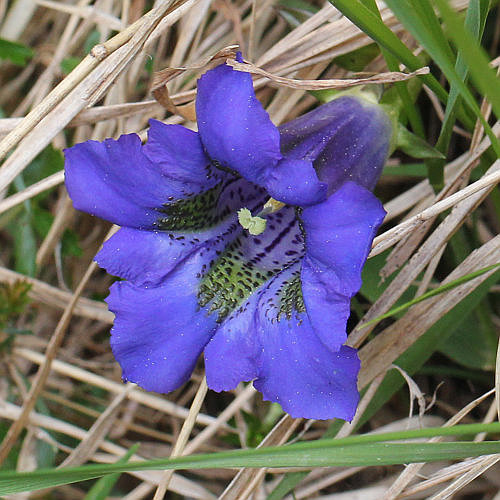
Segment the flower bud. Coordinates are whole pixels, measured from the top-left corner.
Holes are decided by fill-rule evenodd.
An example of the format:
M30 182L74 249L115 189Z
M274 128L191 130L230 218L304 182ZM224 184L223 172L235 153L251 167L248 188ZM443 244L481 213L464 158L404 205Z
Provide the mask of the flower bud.
M328 195L332 194L346 181L352 181L372 191L381 173L385 162L390 152L393 133L393 126L391 118L379 104L358 94L350 94L341 96L279 127L282 153L292 159L303 159L312 161L320 181L328 184Z

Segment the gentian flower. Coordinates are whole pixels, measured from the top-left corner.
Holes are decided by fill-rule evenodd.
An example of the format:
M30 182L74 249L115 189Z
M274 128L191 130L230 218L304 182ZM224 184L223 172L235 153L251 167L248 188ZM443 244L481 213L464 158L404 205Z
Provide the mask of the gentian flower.
M251 381L267 400L279 403L292 417L352 419L358 402L357 379L359 360L355 349L344 346L351 299L361 286L361 272L375 234L386 213L372 192L388 153L393 128L387 115L377 105L354 96L342 96L277 129L255 96L250 75L222 65L205 73L199 80L196 104L198 132L152 120L145 146L135 133L102 142L88 141L66 150L66 186L76 208L123 226L104 245L95 260L110 273L126 280L113 284L106 302L116 315L111 338L112 349L123 370L123 378L151 391L166 393L186 382L203 350L208 386L215 391L231 390L241 381ZM250 215L265 220L265 227L248 232L239 222Z

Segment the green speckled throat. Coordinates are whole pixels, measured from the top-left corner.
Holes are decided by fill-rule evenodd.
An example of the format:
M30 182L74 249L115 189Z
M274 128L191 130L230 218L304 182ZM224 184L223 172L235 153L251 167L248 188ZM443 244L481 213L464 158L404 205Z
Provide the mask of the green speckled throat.
M198 293L199 306L206 308L209 314L216 314L219 323L244 304L251 294L267 282L276 278L284 269L297 268L292 279L280 285L279 294L269 305L269 312L277 320L283 317L290 319L294 311L301 312L305 311L300 282L300 260L304 252L304 239L295 208L288 206L266 216L266 228L262 234L252 235L237 223L237 211L246 207L253 213L258 213L269 198L262 189L240 178L233 177L220 183L201 194L165 204L159 211L163 215L156 222L157 229L170 232L174 239L205 240L208 235L207 246L221 243L220 225L225 223L228 229L223 235L225 246L216 252L218 256L203 266ZM217 238L211 238L212 231Z

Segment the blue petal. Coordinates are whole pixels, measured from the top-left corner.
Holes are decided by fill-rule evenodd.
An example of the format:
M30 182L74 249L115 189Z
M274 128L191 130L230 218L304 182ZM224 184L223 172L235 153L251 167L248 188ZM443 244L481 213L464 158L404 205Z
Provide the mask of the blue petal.
M277 402L293 417L327 419L335 417L352 420L358 400L356 381L359 368L359 361L355 350L342 346L333 352L316 334L306 313L277 318L281 302L283 289L299 273L300 263L296 263L287 268L256 292L218 328L205 350L205 362L208 386L216 391L233 389L242 379L246 381L256 378L254 385L263 395L266 400Z
M327 348L334 352L338 351L347 339L346 327L350 312L350 305L351 297L337 292L332 285L338 279L334 271L306 256L302 262L301 277L301 282L303 298L309 320L314 328L316 333Z
M304 258L301 277L304 302L312 325L324 343L334 349L346 341L345 326L349 313L350 298L361 288L361 271L371 248L371 244L376 233L385 216L385 212L379 200L368 190L351 182L347 182L323 203L304 209L301 216L306 237L306 253ZM336 332L333 340L331 332Z
M184 260L202 247L206 247L207 251L215 245L220 248L243 232L237 220L237 209L247 206L256 211L267 198L260 188L242 178L227 181L218 198L213 200L212 206L204 208L202 213L198 214L201 225L198 229L181 231L177 230L155 231L138 230L131 228L122 228L106 242L96 257L96 261L111 274L129 280L137 286L158 286L176 266L183 264ZM209 224L204 227L203 222Z
M199 281L196 277L205 261L205 256L198 255L189 259L174 272L170 274L168 279L162 286L151 288L139 288L127 282L114 283L107 301L109 307L116 315L111 338L113 352L122 369L124 379L138 384L146 390L164 393L174 390L187 381L201 352L211 336L216 324L214 316L208 316L205 311L199 308L196 295Z
M205 153L198 134L180 125L167 125L155 120L149 120L148 140L143 149L144 153L160 170L162 174L185 185L187 190L194 194L202 192L214 186L219 179L215 170L210 164L210 160Z
M96 255L95 259L99 266L105 269L111 274L128 280L138 286L156 286L162 283L166 276L187 257L197 250L202 242L196 237L189 238L183 235L154 231L147 231L128 228L121 228L118 232L105 242L100 252Z
M259 377L254 382L255 388L261 392L265 400L279 403L285 411L295 418L303 418L324 419L339 418L350 421L354 416L359 398L357 387L357 377L360 365L356 350L345 346L341 347L339 351L333 353L318 339L305 314L290 320L278 322L267 330L267 334L263 341L263 348L260 360L261 366Z
M207 345L204 352L206 377L209 388L217 392L233 390L241 381L250 381L258 376L258 362L260 350L259 345L259 339L256 334L255 317L256 304L259 298L259 293L254 293L249 300L223 322Z
M306 235L306 257L311 258L334 271L336 278L332 286L338 292L348 296L353 296L359 289L361 285L361 271L371 248L372 241L386 214L380 201L368 190L352 182L347 182L324 203L305 208L302 212L301 217Z
M327 191L327 184L320 182L314 169L312 162L298 159L296 160L284 158L275 166L268 169L264 184L270 196L279 201L292 205L307 206L321 202L326 199Z
M223 167L237 172L248 180L263 186L268 169L276 164L281 158L279 133L255 95L250 74L236 71L225 64L207 72L199 79L196 104L196 111L199 131L202 142L209 156Z
M313 161L320 180L328 184L328 193L331 194L346 181L350 180L370 190L373 189L380 175L389 151L393 132L391 120L382 107L357 96L343 96L321 106L279 127L282 151L288 158L300 158Z
M139 228L152 226L158 215L156 208L161 207L170 196L176 198L182 195L181 187L174 182L167 182L161 172L143 153L140 139L136 134L123 135L117 140L108 139L103 142L89 141L74 146L65 150L66 162L66 186L76 208L120 225Z

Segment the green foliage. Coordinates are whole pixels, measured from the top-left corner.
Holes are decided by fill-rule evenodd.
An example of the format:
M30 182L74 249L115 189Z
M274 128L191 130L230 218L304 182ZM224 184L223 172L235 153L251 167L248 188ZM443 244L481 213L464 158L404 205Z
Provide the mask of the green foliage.
M20 66L26 66L28 60L32 58L34 54L33 50L26 46L22 44L0 38L0 60L8 60L14 64Z
M309 18L319 10L316 6L311 5L309 2L302 0L280 0L275 7L280 10L280 15L285 19L292 29L294 29Z
M84 43L83 49L85 54L91 53L90 52L95 45L99 44L101 37L100 33L96 28L89 33Z
M474 369L487 370L492 370L495 368L496 350L495 333L485 327L482 322L480 316L479 308L472 312L461 322L450 336L438 346L439 351L463 366Z
M30 333L32 332L17 329L13 325L14 319L24 311L30 300L28 294L32 286L28 283L21 280L11 284L7 283L0 283L0 351L10 348L16 335Z
M67 75L76 68L81 61L81 58L75 57L67 57L62 60L60 64L61 72L62 70L63 75Z
M419 159L434 158L444 158L444 155L439 151L431 146L423 139L407 130L404 126L400 124L398 129L397 140L397 148L399 149L409 156Z
M429 291L403 304L392 309L386 313L360 326L362 328L378 322L386 318L397 315L410 307L427 299L440 294L451 290L467 282L500 266L500 264L495 264L463 276Z
M17 272L30 276L34 276L36 272L36 255L38 247L37 238L45 238L54 220L54 216L45 206L45 202L53 190L47 190L26 201L22 206L11 209L12 217L4 217L4 225L11 236L14 244L13 250L14 268ZM61 151L49 145L42 151L14 181L14 189L19 191L63 169L64 165L64 158ZM81 255L81 251L76 233L67 229L62 236L62 255Z
M368 64L380 54L380 48L375 44L370 44L353 51L339 56L333 60L335 64L349 71L358 72L363 71Z
M422 163L406 163L401 165L391 166L393 165L384 167L383 174L381 175L393 176L414 177L421 178L425 178L427 174L426 166Z
M0 283L0 325L5 326L14 317L22 313L30 300L28 294L31 287L29 283L22 281L18 281L12 284L6 283Z
M82 57L70 56L65 58L61 61L60 66L63 75L67 75L73 71L78 65L82 61ZM101 36L98 30L95 29L90 32L85 41L83 47L83 51L85 54L89 54L91 50L95 45L99 43Z
M500 423L484 424L459 425L446 428L431 428L382 434L353 436L340 439L330 439L301 443L297 443L282 447L267 447L258 449L233 451L119 464L90 465L73 468L40 470L24 473L0 472L0 491L2 495L56 486L101 477L108 474L131 471L167 469L177 470L194 469L248 467L256 468L267 467L304 467L308 468L331 466L374 466L455 459L500 453L500 441L471 442L467 441L446 443L412 442L398 443L393 441L439 436L471 435L481 432L500 432Z
M36 259L37 245L31 212L26 211L8 225L8 230L12 236L14 241L14 268L17 272L33 277L35 274L36 266L35 261Z
M492 285L498 282L500 278L500 271L496 271L493 275L489 277L471 293L459 302L437 322L404 353L394 363L411 375L418 371L431 356L449 337L454 331L462 325L463 321L480 303L489 292ZM360 425L369 420L405 383L400 374L393 369L387 374L368 407L361 420Z
M106 500L111 493L114 486L120 477L120 473L113 473L115 474L110 474L99 479L92 487L85 496L83 500ZM130 458L137 450L140 445L136 444L129 449L123 457L119 459L116 463L119 464L123 464L127 463Z

